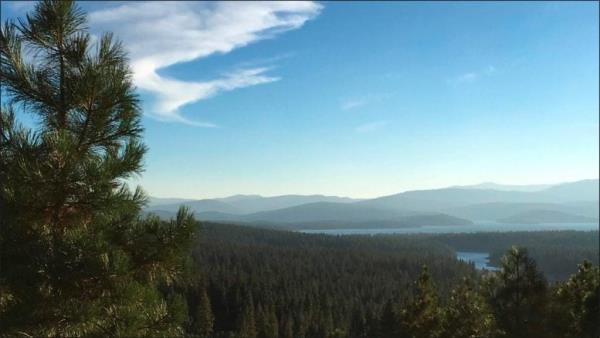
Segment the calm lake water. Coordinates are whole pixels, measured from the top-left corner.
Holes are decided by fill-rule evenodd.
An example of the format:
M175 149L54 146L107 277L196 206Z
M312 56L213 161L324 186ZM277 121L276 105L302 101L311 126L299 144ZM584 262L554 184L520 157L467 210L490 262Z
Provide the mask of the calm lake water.
M515 224L491 223L479 223L471 225L449 226L427 226L407 228L356 229L328 229L306 230L298 230L304 233L317 233L335 235L375 234L405 234L428 233L462 233L485 232L531 231L566 230L588 231L595 230L599 228L598 224L588 223L551 223L529 224Z
M460 252L456 252L457 259L467 262L474 263L476 269L481 270L489 270L494 271L499 269L489 265L489 254L485 252L462 252L458 251Z

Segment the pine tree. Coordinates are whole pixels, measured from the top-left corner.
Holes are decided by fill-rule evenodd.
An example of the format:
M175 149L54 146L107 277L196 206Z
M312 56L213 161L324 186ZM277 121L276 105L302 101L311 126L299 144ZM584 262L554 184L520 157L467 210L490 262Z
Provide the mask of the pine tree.
M280 330L281 334L282 337L287 338L291 338L295 337L294 332L294 321L293 317L291 313L287 313L287 316L284 317L282 321L282 326Z
M184 269L195 226L193 218L183 209L172 222L162 222L156 217L141 220L138 213L146 200L141 190L130 191L126 181L142 171L142 161L146 148L142 142L141 112L122 45L105 33L94 44L85 27L86 15L72 1L41 1L23 21L5 23L0 32L0 78L2 101L0 117L0 260L2 267L0 282L0 322L4 333L37 336L104 336L177 335L182 333L179 311L184 305L181 298L173 295L171 285L176 282ZM21 126L15 117L25 113L33 115L34 130Z
M555 308L559 314L555 317L562 323L560 333L562 337L573 338L577 337L584 338L600 337L600 269L588 261L584 261L578 268L578 271L573 275L563 284L558 287L555 298Z
M211 306L210 300L204 287L202 287L198 294L197 304L194 318L192 332L200 337L211 337L213 332L214 318Z
M524 248L512 247L502 259L501 264L501 270L490 275L486 281L484 293L490 305L500 329L510 337L537 337L546 336L544 319L546 315L547 295L547 285L545 279L538 271L535 263L528 255Z
M276 315L274 311L269 307L263 307L260 303L257 310L256 318L257 326L257 338L274 338L278 337L278 324Z
M402 310L400 318L400 336L404 337L419 338L425 338L438 337L441 329L441 314L439 308L437 292L429 274L427 267L423 267L422 273L416 283L416 293L413 300L406 308Z
M350 325L349 333L349 337L356 338L364 338L368 337L367 326L365 317L360 309L356 308L352 314Z
M243 306L239 320L238 329L238 338L255 338L257 335L255 314L254 313L254 306L252 297L251 293L248 292L246 299Z
M476 289L472 280L465 278L462 282L452 293L443 314L443 327L441 336L447 338L453 338L472 337L474 338L493 337L499 334L495 328L495 322L488 305Z
M392 338L398 336L399 322L399 317L393 304L390 300L384 305L378 327L378 333L381 337L386 338Z
M385 337L382 333L381 331L380 322L376 312L372 311L367 311L366 315L365 316L366 330L367 332L366 336L369 337Z
M269 338L274 338L279 337L279 328L278 319L274 309L271 307L267 310L267 324L268 324L265 329L265 332Z

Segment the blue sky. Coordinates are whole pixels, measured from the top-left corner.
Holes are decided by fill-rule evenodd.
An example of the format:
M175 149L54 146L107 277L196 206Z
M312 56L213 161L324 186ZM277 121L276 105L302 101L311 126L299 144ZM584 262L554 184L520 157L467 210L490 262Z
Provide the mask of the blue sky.
M598 177L598 85L598 3L509 2L321 3L159 3L96 2L82 4L90 13L90 27L93 32L111 30L121 37L130 51L136 83L144 103L145 138L149 148L144 176L137 180L151 196L193 198L218 197L236 194L318 194L371 197L415 189L478 183L488 181L511 184L551 183ZM2 19L22 15L31 6L2 1Z

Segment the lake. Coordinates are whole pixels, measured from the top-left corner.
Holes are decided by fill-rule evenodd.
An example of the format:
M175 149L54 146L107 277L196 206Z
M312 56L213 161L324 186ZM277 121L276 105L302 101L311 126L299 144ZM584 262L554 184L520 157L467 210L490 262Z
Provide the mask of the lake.
M488 270L495 271L499 269L489 265L489 254L485 252L463 252L457 251L456 254L457 259L462 261L469 262L474 264L476 269L481 270Z
M598 230L598 224L590 223L551 223L529 224L510 224L490 222L488 223L480 223L469 225L447 226L428 226L404 228L398 228L344 229L328 229L300 230L300 232L307 233L339 235L389 234L406 234L429 233L462 233L485 232L533 231L566 230L587 231Z

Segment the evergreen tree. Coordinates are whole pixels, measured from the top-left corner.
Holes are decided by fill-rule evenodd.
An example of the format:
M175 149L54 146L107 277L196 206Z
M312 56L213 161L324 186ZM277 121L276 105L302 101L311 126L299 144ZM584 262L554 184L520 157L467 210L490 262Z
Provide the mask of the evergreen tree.
M201 337L211 337L213 332L214 318L209 297L208 296L204 287L202 287L198 295L197 304L194 318L193 323L192 333Z
M559 311L557 316L555 316L558 320L562 319L563 327L561 331L562 337L573 338L577 337L584 338L600 337L600 269L596 266L592 265L589 261L584 261L584 263L580 264L576 273L570 277L568 281L558 287L556 294L556 307Z
M547 285L545 279L537 270L535 263L528 255L524 248L512 247L502 259L501 264L501 270L490 275L486 282L485 294L500 329L510 337L537 337L546 336L544 322L547 297Z
M324 308L321 313L322 315L320 317L321 320L320 324L321 332L323 334L319 335L323 337L328 337L332 334L334 330L334 326L332 313L330 308Z
M282 331L282 337L285 338L294 338L294 331L293 329L294 325L294 321L293 317L291 313L287 313L287 315L282 321L282 327L280 331L281 333Z
M274 309L270 307L267 311L266 315L267 321L266 320L267 325L265 327L265 332L268 338L274 338L279 337L278 327L279 329L278 319Z
M367 333L366 337L386 337L382 334L381 330L380 323L379 319L374 311L367 311L365 318L366 328Z
M496 335L494 318L485 300L476 290L472 280L465 278L461 284L456 289L452 291L450 298L443 314L443 327L441 336L447 338L456 338L469 337L476 338L492 337Z
M267 307L263 307L259 304L257 312L257 338L274 338L278 337L278 325L277 318L275 312L271 308Z
M399 337L424 338L438 337L441 329L441 315L438 302L438 297L436 289L430 276L427 267L423 267L422 272L416 283L416 293L411 303L401 312Z
M17 23L6 21L0 32L0 78L2 101L0 117L0 260L2 267L0 282L0 325L5 333L35 336L104 336L177 335L182 333L180 311L184 306L181 297L173 296L171 287L184 269L195 226L193 218L183 209L172 222L162 222L156 218L140 219L139 212L145 200L141 189L130 192L126 180L142 172L142 159L146 149L141 140L140 108L122 46L108 34L103 34L94 44L85 27L86 15L72 1L41 1L31 13ZM31 114L36 122L34 130L23 127L16 120L16 110Z
M399 317L397 313L393 303L388 300L384 306L382 312L380 321L378 326L379 332L376 333L380 334L382 338L391 338L396 337L398 333L399 323Z
M368 337L367 326L365 317L360 309L357 308L353 311L350 324L349 335L352 338L364 338Z
M248 293L245 301L243 305L242 311L239 319L238 330L238 338L254 338L257 336L256 323L254 311L254 306L251 293Z
M257 322L258 338L275 338L279 336L279 327L277 321L277 316L273 310L273 309L267 306L263 308L259 303L257 314Z

